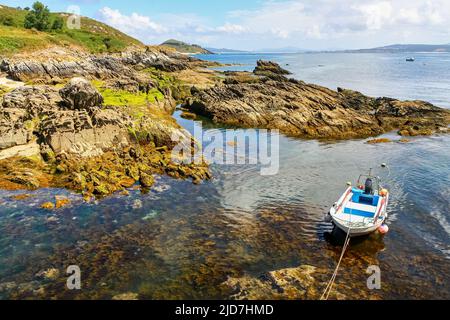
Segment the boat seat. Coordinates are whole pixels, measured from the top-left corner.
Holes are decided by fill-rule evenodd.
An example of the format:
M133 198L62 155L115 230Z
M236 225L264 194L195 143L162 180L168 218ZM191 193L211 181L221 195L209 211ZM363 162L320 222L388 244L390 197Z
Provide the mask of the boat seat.
M357 189L358 188L353 188L352 190L353 194L352 198L352 202L356 203L365 204L373 206L378 206L379 198L381 197L367 194L364 194L363 190Z
M360 197L363 193L363 191L357 188L352 188L352 192L353 194L352 198L352 202L359 203L360 199Z

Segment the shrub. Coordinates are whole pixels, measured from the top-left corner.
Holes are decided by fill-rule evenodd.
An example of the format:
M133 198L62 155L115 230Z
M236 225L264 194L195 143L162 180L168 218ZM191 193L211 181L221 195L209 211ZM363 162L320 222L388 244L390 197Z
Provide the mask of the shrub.
M50 21L50 12L47 6L42 3L38 1L33 4L32 10L28 12L25 18L24 25L25 28L30 29L34 28L40 31L44 31L49 29Z
M14 21L12 17L5 17L2 22L3 25L8 26L14 26Z
M59 16L55 18L52 25L51 29L54 30L62 30L64 24L64 20L60 17Z

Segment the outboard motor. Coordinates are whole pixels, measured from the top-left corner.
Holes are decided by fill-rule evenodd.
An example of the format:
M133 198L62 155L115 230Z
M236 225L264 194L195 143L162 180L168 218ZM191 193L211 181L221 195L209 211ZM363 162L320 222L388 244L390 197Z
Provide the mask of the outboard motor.
M365 183L365 194L372 195L373 193L373 182L371 178L368 178Z

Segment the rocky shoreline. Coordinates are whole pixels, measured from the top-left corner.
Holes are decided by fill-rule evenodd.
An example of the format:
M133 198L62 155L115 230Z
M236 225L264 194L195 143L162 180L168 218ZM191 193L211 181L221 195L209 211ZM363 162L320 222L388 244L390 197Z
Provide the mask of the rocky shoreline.
M172 162L171 151L176 142L172 141L174 136L182 136L186 133L179 127L171 116L177 103L190 88L166 75L170 72L208 65L195 59L179 56L172 57L158 50L132 51L116 55L94 56L53 49L26 58L17 57L13 60L3 60L1 68L9 79L28 83L2 93L0 113L0 189L35 189L43 187L62 187L80 192L88 199L93 196L100 197L124 190L139 182L143 189L151 188L154 174L164 174L181 179L191 179L195 184L211 177L207 164L188 165ZM122 105L113 105L116 101Z
M139 182L144 189L151 187L153 174L164 174L181 179L191 179L195 184L211 177L207 164L194 165L176 164L170 160L170 151L174 146L173 135L186 135L171 116L178 102L191 113L208 117L215 122L240 127L278 129L285 134L307 138L334 139L373 137L395 129L403 136L425 135L448 132L450 112L423 101L401 101L389 98L372 98L351 90L339 89L335 91L286 77L290 73L273 62L259 61L253 73L245 72L216 72L208 68L216 64L149 47L145 50L130 50L122 53L97 56L65 49L53 48L27 55L19 55L1 62L1 70L8 79L26 82L10 88L3 87L0 96L0 189L34 189L44 187L63 187L82 193L87 199L93 196L102 197L127 188Z
M355 91L338 88L337 91L286 77L287 71L280 68L277 64L258 60L258 64L253 73L239 72L230 72L224 84L203 90L193 88L192 96L184 106L190 111L207 117L218 123L240 127L255 128L278 129L285 134L300 137L324 139L340 139L373 137L396 129L401 136L428 135L447 132L450 121L450 111L423 101L401 101L389 98L372 98Z

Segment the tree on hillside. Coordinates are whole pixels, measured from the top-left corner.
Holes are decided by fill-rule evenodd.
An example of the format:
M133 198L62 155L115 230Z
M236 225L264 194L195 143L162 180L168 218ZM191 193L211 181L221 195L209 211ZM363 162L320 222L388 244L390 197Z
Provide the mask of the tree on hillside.
M28 29L34 28L40 31L44 31L49 29L50 23L50 12L47 6L42 3L38 1L33 4L32 9L28 13L25 18L24 27Z
M51 29L57 31L57 30L61 30L63 28L64 22L63 18L62 18L58 16L58 17L55 18L52 25Z

